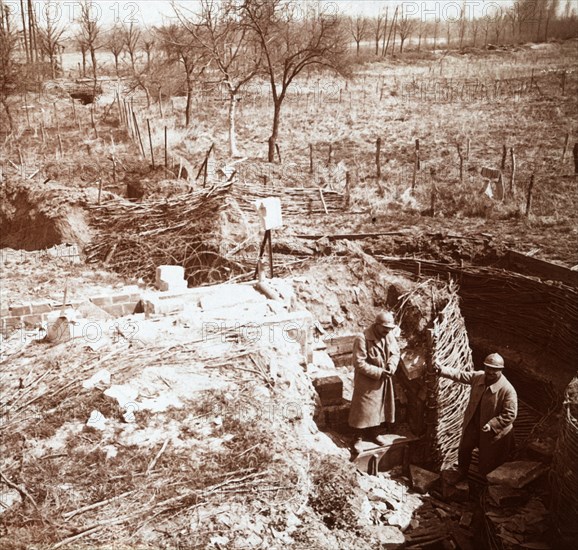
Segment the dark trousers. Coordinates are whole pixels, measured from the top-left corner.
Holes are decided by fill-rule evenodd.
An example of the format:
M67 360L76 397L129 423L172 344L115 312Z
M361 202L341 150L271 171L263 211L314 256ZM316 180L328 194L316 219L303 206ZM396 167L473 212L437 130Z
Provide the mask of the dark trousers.
M458 452L458 468L461 473L467 474L471 464L473 450L479 447L480 435L480 429L475 423L470 421L470 422L466 428L460 441Z

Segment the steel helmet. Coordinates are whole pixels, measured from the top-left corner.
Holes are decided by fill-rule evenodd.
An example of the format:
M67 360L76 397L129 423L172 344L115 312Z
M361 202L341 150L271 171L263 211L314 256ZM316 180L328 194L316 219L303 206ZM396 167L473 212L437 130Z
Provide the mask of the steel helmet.
M504 359L500 354L496 353L492 353L486 357L484 361L484 365L491 368L500 369L504 369Z
M394 318L393 313L389 312L390 311L386 311L380 313L376 316L375 323L391 329L395 328L396 326Z

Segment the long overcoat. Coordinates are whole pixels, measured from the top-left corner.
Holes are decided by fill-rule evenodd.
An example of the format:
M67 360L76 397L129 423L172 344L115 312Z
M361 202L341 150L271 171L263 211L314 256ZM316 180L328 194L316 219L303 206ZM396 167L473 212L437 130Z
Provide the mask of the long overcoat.
M379 337L375 331L373 325L356 337L353 344L354 386L349 418L349 425L354 428L365 428L377 426L384 422L394 423L395 419L395 401L392 377L396 371L400 358L399 347L393 331L389 331L384 337ZM386 378L382 377L383 371L387 373Z
M487 388L485 384L485 373L481 371L459 371L455 369L442 369L443 375L457 382L470 385L471 389L462 427L462 440L463 440L466 429L477 429L479 433L479 471L483 474L487 474L505 461L513 439L513 423L517 415L517 394L511 383L502 375L498 380ZM479 426L470 426L479 403L480 405ZM484 432L480 429L487 423L491 428L489 432Z

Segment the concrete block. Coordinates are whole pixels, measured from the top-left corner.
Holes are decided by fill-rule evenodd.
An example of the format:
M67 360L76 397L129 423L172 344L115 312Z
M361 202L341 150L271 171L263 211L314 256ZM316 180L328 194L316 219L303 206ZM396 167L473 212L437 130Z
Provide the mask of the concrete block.
M343 382L339 376L333 375L335 376L330 376L320 377L313 380L313 385L320 397L322 405L333 405L338 404L342 401L343 387Z
M94 305L101 307L107 305L112 305L113 301L112 300L112 296L108 295L101 295L103 296L99 296L91 297L90 300Z
M35 315L37 314L32 314L30 315L26 315L22 317L21 318L21 319L27 327L35 327L39 325L42 325L46 318L41 314Z
M175 265L162 265L157 267L155 285L160 291L167 291L182 290L187 288L187 282L184 278L185 273L184 271L184 267Z
M30 305L22 305L20 306L16 306L9 308L10 310L10 315L13 317L18 317L26 315L32 314L32 306Z
M546 472L547 469L545 465L539 462L527 461L517 461L513 462L508 462L498 467L487 475L487 479L490 484L504 485L515 488L520 489L536 479L541 475Z
M35 314L40 314L44 313L51 312L53 308L50 302L44 301L46 302L43 302L31 304L32 308L32 313Z
M428 492L440 478L439 474L434 473L414 465L409 465L410 473L410 477L414 489L418 492L423 494Z

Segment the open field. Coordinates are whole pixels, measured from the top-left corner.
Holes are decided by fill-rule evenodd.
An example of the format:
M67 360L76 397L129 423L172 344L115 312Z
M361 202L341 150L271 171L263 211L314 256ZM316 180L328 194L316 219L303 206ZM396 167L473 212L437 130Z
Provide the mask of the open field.
M263 163L272 109L266 82L250 82L238 106L237 126L239 147L246 160L236 167L238 181L278 186L327 185L342 191L347 170L351 178L352 211L339 220L324 218L302 220L285 231L300 233L308 226L322 225L325 232L333 232L332 226L354 230L424 227L460 233L466 231L489 232L521 249L569 265L577 265L576 232L577 196L572 151L576 139L578 66L575 41L560 44L530 45L511 51L476 52L463 55L435 53L427 59L364 64L350 81L312 74L296 82L283 107L279 144L282 164ZM217 168L230 161L227 150L227 103L218 90L196 91L190 128L182 127L184 98L160 96L152 90L150 108L139 89L128 96L139 119L145 158L119 122L118 104L113 104L117 85L114 79L101 83L105 91L94 106L72 105L69 98L50 87L42 95L28 93L26 106L15 98L19 131L6 137L2 153L3 174L12 181L16 176L21 154L29 174L38 169L34 182L47 177L69 187L91 187L99 176L104 188L124 194L123 184L113 182L111 154L119 161L113 178L124 183L132 178L163 179L163 171L149 172L151 162L145 122L150 119L157 164L163 163L164 126L172 164L185 158L192 180L212 142ZM505 200L491 199L480 193L484 182L480 174L482 167L501 168L503 146L507 147L504 172ZM381 178L376 181L376 138L381 138ZM420 168L414 176L415 140L419 140ZM526 217L528 187L534 174L531 209ZM516 158L516 174L510 190L512 147ZM458 144L464 157L461 181ZM310 169L309 145L313 146L313 173ZM431 217L432 193L435 189L434 211ZM330 146L333 154L328 167Z

